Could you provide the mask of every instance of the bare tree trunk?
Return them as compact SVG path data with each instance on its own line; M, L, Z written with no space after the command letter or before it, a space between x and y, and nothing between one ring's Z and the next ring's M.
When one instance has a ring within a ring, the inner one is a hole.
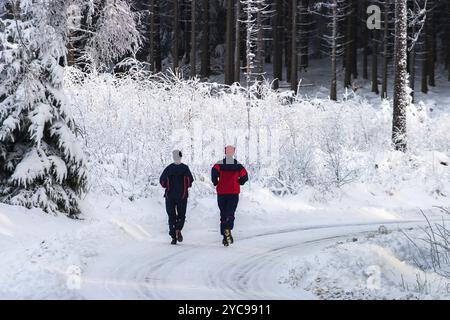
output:
M356 46L355 39L356 35L354 19L355 15L355 4L354 0L347 0L349 7L349 11L346 18L346 40L344 66L345 66L344 83L344 87L351 87L352 83L352 77L355 73L354 69L356 65L354 61L356 57L354 56Z
M291 89L297 94L298 78L298 68L297 45L297 0L292 0L291 23L291 68L290 66L291 75L290 79L291 85Z
M409 70L410 77L409 84L411 89L411 93L412 103L416 102L415 101L415 88L416 68L416 51L414 43L409 55L409 60L410 72ZM412 30L412 31L413 36L416 32L416 28L414 24L413 23Z
M192 0L182 0L182 11L181 9L182 15L182 20L184 23L183 42L184 43L183 50L184 48L183 57L183 61L185 65L190 65L191 47L191 5L189 2Z
M407 147L406 134L406 111L408 104L407 81L407 0L397 0L395 3L395 47L394 51L395 67L394 92L393 117L393 122L392 139L396 150L406 151Z
M435 23L434 18L434 1L431 1L430 5L431 7L430 11L428 14L427 19L429 19L429 25L428 32L427 36L429 40L428 65L428 85L434 87L435 85L435 72L436 50L436 35L434 23Z
M345 66L344 81L344 87L349 88L347 87L351 87L351 78L352 70L351 65L352 67L351 58L352 53L351 44L353 40L352 41L351 35L352 31L351 30L352 26L351 19L353 7L349 4L349 11L345 20L346 30L345 43L346 41L345 50L345 56L343 60L344 68ZM347 0L351 3L352 0Z
M237 0L236 3L235 24L235 50L234 57L235 61L234 65L235 69L234 72L235 82L240 83L241 77L241 30L240 26L241 22L240 23L241 11L241 5L240 0Z
M225 84L230 85L234 83L234 77L233 73L234 69L233 65L234 61L233 35L234 35L233 29L234 25L233 13L234 6L233 1L235 0L227 0L227 6L226 29L226 46L225 69Z
M353 79L359 78L358 77L358 73L357 52L357 25L358 27L357 21L358 1L361 1L359 0L353 0L352 4L353 6L353 10L351 18L352 24L351 35L352 39L351 48L352 49L351 62L352 63L351 67Z
M379 32L376 28L373 32L372 47L373 47L372 54L372 68L371 72L372 84L372 92L379 94L378 79L378 36Z
M160 10L161 10L159 2L157 0L157 2L154 9L154 42L154 72L158 73L162 71L162 63L161 42L161 23Z
M202 77L209 77L210 73L210 63L209 42L210 30L209 25L210 21L209 16L209 0L203 0L203 27L202 42L201 65L201 73Z
M428 58L429 52L428 54L429 47L429 43L427 35L428 31L427 32L428 26L428 20L426 20L425 22L424 31L423 29L424 34L423 38L425 39L424 47L426 51L424 53L424 57L422 57L422 61L421 82L421 89L422 93L428 93L428 66L429 66L428 62Z
M159 4L154 0L150 0L149 8L150 22L149 47L149 62L151 66L151 70L156 73L161 71L162 67L161 55L160 32Z
M389 4L389 0L384 0L384 25L383 48L383 54L382 81L381 98L384 99L388 97L387 92L388 72L388 55L389 33L389 11L390 7Z
M363 15L364 19L363 20L363 24L364 24L362 28L363 32L363 77L364 79L368 79L368 52L369 32L367 27L365 24L365 22L367 18L367 14L365 9L368 5L368 1L364 0L363 10L364 14Z
M429 36L430 32L430 18L429 20L430 15L429 11L431 7L431 1L429 0L428 1L425 9L427 10L427 15L423 29L422 34L424 41L424 46L423 44L424 50L422 60L421 84L421 91L424 93L428 93L429 88L428 85L429 74L430 70L429 69L430 65L429 61L430 53L430 45L431 45Z
M282 76L283 72L282 71L283 67L282 63L283 41L282 39L283 35L283 0L276 0L276 4L274 20L273 27L274 32L273 33L274 37L273 56L273 71L274 79L273 88L278 90L279 86L279 81L282 81Z
M446 36L446 66L448 73L448 81L450 81L450 1L448 1L447 4L447 11Z
M308 48L309 42L309 11L308 13L309 0L301 0L299 17L300 23L299 25L300 29L299 35L300 39L300 70L307 71L309 64L309 46Z
M152 72L155 72L155 56L154 58L155 50L154 40L155 26L155 0L150 0L149 8L150 26L150 34L148 35L149 41L149 59L150 67Z
M291 74L292 74L291 70L292 62L291 64L292 50L292 42L291 38L292 34L292 14L291 14L293 6L292 7L293 2L291 0L287 0L287 4L286 5L287 7L285 11L286 23L286 37L285 44L286 42L285 55L285 60L287 79L288 82L291 82Z
M337 14L337 0L333 0L332 17L332 35L331 42L332 40L331 49L331 80L330 99L336 101L337 101L337 76L336 72L337 64L336 58L337 42L336 38L337 38L338 19Z
M264 70L265 58L265 47L264 38L263 17L263 13L262 12L263 8L261 3L258 3L257 21L256 22L258 31L257 32L257 74L258 72L257 78L259 84L263 81Z
M191 70L190 75L193 79L196 75L196 0L191 0L191 37L190 44L191 42L190 55L190 62L191 66L190 67Z
M173 62L173 68L174 72L177 72L179 67L179 50L180 28L180 10L179 1L177 0L173 0L174 6L174 19L173 46L172 50Z

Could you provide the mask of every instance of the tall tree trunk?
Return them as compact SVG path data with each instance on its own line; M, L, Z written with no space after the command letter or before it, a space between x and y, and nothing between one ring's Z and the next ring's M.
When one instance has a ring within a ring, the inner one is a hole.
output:
M366 25L367 17L366 9L368 6L368 0L364 0L363 11L363 18L364 16L362 29L363 31L363 77L364 79L368 79L368 54L369 50L368 46L369 38L369 30Z
M427 19L429 22L429 26L427 29L428 33L427 36L429 40L429 45L428 58L427 56L428 62L428 85L434 87L435 85L435 72L436 50L436 34L435 30L434 11L434 1L431 1L430 5L431 7L430 11L428 14Z
M353 31L353 17L355 8L354 7L354 0L347 0L348 2L349 10L347 14L346 21L346 40L344 66L345 66L344 81L344 87L349 88L352 84L353 62L353 48L354 44Z
M297 94L298 78L298 68L297 45L297 0L292 0L291 23L292 24L291 29L291 68L290 66L291 75L290 79L291 85L291 89Z
M286 31L285 33L286 37L285 44L286 42L285 53L285 60L287 79L288 82L291 82L291 77L292 73L291 70L292 62L291 64L292 50L292 42L291 38L292 34L292 14L291 14L293 6L292 7L293 2L290 0L285 0L287 1L285 13L286 21Z
M210 21L209 14L209 0L203 0L203 18L202 16L203 24L202 42L201 63L201 76L206 78L210 76L210 61L209 42L210 30L209 25Z
M394 51L395 67L394 92L393 117L393 122L392 139L396 150L406 151L407 147L406 134L406 110L408 105L407 80L407 0L397 0L395 3L395 19L396 23L395 28L395 47Z
M410 51L409 58L409 75L410 73L409 84L411 89L411 93L412 103L416 102L415 101L415 88L416 68L416 51L414 43L413 46ZM416 32L416 27L413 23L412 30L412 32L413 36Z
M373 31L372 48L373 46L372 53L372 71L371 69L372 87L372 92L379 94L378 77L378 36L379 32L376 28Z
M184 0L183 2L182 0L183 6L182 14L184 23L184 31L183 35L184 35L183 39L184 43L184 51L183 55L185 56L183 58L185 66L190 64L191 48L191 0Z
M423 53L424 57L422 57L422 61L421 82L421 89L422 93L428 93L428 69L429 65L428 61L429 51L428 53L429 47L429 43L427 35L428 23L426 19L423 32L424 44L425 52Z
M333 0L332 17L332 33L331 42L332 40L331 49L331 78L330 99L336 101L337 101L337 76L336 72L337 66L336 56L337 44L337 39L336 41L337 36L338 26L337 7L338 5L337 0Z
M299 26L301 32L299 32L300 40L300 70L306 71L308 67L309 63L309 18L308 8L309 4L309 0L301 0L299 18L300 22Z
M257 74L258 83L261 83L263 80L264 71L265 57L265 46L264 39L263 16L263 11L262 13L263 8L261 3L258 3L258 10L256 18L257 30L258 28L257 35L257 58L256 56L257 64L257 70L258 76Z
M150 62L152 72L156 73L161 71L162 67L160 35L160 27L159 4L154 0L150 0L149 8L150 20L150 26L149 43L150 41L149 48L150 46L149 53L149 64Z
M431 45L430 40L430 17L431 13L429 11L431 7L431 0L428 0L426 4L427 15L423 29L422 34L423 40L424 38L424 43L423 48L424 48L422 60L421 84L421 91L424 93L428 93L429 87L428 88L429 82L428 82L430 71L430 65L429 61L431 48L430 50Z
M161 10L160 5L158 0L154 8L154 63L154 72L157 73L162 71L162 62L161 41Z
M235 50L234 57L235 61L234 65L235 69L234 72L235 82L240 83L241 79L241 24L240 20L241 16L241 5L240 0L237 0L236 3L235 24Z
M179 67L179 53L180 25L180 11L179 0L173 0L174 8L174 15L173 24L174 22L173 31L174 29L173 36L173 46L172 50L173 62L173 68L174 72L177 72Z
M358 1L361 1L359 0L353 0L352 5L353 5L352 20L352 25L351 34L352 40L351 47L352 51L351 60L352 65L351 66L353 79L359 78L358 77L358 73L357 52L357 47L358 43L357 34L358 19L357 15L358 9Z
M149 40L149 59L150 67L152 72L155 72L155 56L154 58L155 50L155 46L154 42L155 38L154 36L155 30L155 0L150 0L149 9L149 18L150 32L148 36Z
M274 79L273 88L278 90L279 86L279 81L282 81L282 77L283 73L282 71L283 67L282 63L283 63L282 55L283 51L283 5L283 0L276 0L275 15L273 21L273 35L274 39L273 52L273 71Z
M234 21L233 17L234 5L234 0L227 0L227 6L226 29L226 46L225 69L225 84L229 85L233 84L234 80L234 66L233 68L234 60L234 49L233 45L234 31Z
M447 12L447 55L448 81L450 81L450 2L448 2L447 5L448 5Z
M190 50L190 62L191 66L190 67L191 70L190 75L193 79L196 75L196 0L191 0L191 29Z
M383 11L384 19L384 24L383 47L383 58L382 77L382 81L381 98L384 99L388 97L387 91L388 75L388 56L389 34L389 12L390 8L389 1L391 0L384 0L384 13Z

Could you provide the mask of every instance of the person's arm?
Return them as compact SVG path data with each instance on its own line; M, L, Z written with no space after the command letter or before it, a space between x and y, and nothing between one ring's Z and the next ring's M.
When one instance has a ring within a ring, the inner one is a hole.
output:
M217 186L219 182L220 172L220 167L217 163L216 165L214 165L211 171L211 179L214 186Z
M187 171L186 173L186 177L188 181L187 187L190 188L192 187L192 184L194 180L193 176L188 166L186 166Z
M242 185L246 185L244 184L248 181L249 177L248 179L248 173L246 169L242 165L242 168L239 173L239 184Z
M160 183L163 188L167 188L168 186L167 187L168 180L167 182L168 178L168 166L167 169L166 167L160 177Z

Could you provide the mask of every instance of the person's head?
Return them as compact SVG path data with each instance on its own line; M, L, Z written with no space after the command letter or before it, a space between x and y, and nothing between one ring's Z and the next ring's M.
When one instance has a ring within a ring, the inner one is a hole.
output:
M225 153L226 157L230 158L234 157L236 149L234 146L230 145L229 145L225 147Z
M179 150L175 150L172 152L174 163L179 164L181 163L182 157L182 152Z

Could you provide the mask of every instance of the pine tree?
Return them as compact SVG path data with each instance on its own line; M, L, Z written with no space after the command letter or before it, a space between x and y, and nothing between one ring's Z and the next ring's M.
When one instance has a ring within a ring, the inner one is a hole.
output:
M79 198L83 192L86 184L86 177L84 156L76 137L76 126L70 112L63 89L63 70L59 63L66 56L67 30L67 1L57 0L32 2L24 0L9 0L1 4L7 14L0 22L0 89L0 201L8 204L42 208L46 212L53 214L63 213L72 217L80 213Z
M136 22L136 15L131 8L128 0L66 0L65 5L74 8L78 8L75 14L81 14L80 25L75 26L75 30L71 30L71 37L68 45L73 47L73 61L77 67L85 71L95 68L103 66L107 67L118 62L130 53L135 56L142 43L142 38L139 32L139 28ZM149 47L141 55L146 60L148 59ZM55 0L47 0L43 2L53 3ZM66 12L64 15L67 18Z

